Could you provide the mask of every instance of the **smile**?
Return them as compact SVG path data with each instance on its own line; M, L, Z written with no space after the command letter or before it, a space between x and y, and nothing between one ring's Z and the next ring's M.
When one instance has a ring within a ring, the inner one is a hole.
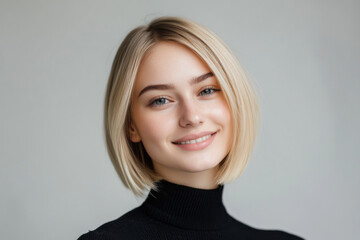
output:
M192 144L202 142L206 140L211 137L212 134L211 134L195 139L186 141L177 143L178 144L183 144L181 145L186 144Z
M217 134L218 131L215 131L217 132L207 134L196 138L193 134L192 136L194 137L190 138L191 135L189 135L183 139L178 140L175 142L172 143L179 147L183 150L190 151L195 151L204 149L211 144Z

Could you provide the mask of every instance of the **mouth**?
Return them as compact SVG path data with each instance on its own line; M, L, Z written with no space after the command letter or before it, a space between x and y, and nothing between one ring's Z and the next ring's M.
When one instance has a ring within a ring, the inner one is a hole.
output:
M177 147L184 151L199 151L207 148L213 141L218 131L214 132L203 132L199 134L192 135L188 135L172 143Z
M204 142L209 139L217 133L219 131L214 131L216 132L209 132L201 133L197 135L189 135L181 139L177 140L171 143L174 143L172 144L182 145L195 144Z

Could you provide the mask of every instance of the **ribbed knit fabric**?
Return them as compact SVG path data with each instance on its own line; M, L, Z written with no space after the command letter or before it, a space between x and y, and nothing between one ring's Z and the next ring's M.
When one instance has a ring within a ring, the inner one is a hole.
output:
M78 240L139 240L143 239L152 240L190 240L195 239L200 240L204 239L208 240L247 239L303 239L294 235L278 230L262 230L253 228L236 220L227 213L222 201L222 197L224 186L220 184L217 189L208 190L189 187L169 182L165 180L162 180L157 183L159 187L159 192L151 190L143 204L113 221L104 224L95 230L82 235Z

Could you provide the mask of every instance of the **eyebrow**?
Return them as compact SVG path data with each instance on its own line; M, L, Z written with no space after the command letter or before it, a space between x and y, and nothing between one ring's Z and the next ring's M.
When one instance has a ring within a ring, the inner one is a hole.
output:
M152 90L163 90L174 89L174 85L172 84L159 84L155 85L151 85L147 86L141 90L138 96L139 97L146 92ZM205 80L210 77L214 76L214 75L211 71L200 76L194 78L189 81L190 85L198 84L199 83Z

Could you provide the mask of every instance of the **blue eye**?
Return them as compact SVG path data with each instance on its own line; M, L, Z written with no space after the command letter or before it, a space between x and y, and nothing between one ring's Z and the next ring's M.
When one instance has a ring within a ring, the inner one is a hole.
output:
M210 95L214 93L215 92L220 91L220 89L217 89L213 87L209 87L205 88L202 92L201 90L200 95Z
M158 98L152 101L149 105L152 106L160 106L166 104L169 100L163 97L159 97L161 98Z

